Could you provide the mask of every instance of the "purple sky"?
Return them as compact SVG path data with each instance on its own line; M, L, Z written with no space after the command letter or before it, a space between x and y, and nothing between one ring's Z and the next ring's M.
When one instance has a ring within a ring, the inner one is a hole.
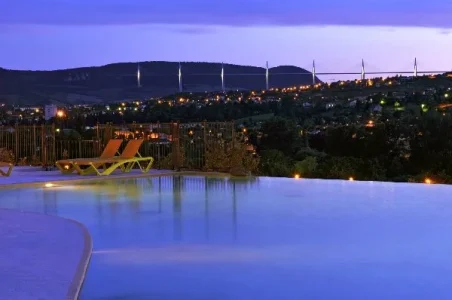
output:
M0 67L27 69L49 69L106 64L111 62L153 60L188 61L213 61L264 66L267 59L271 65L291 64L310 69L312 59L316 60L317 71L359 72L360 59L364 58L367 71L400 70L412 70L414 57L418 58L419 69L452 69L452 0L423 1L419 0L281 0L277 1L261 0L231 0L227 1L197 0L162 0L14 0L0 2Z

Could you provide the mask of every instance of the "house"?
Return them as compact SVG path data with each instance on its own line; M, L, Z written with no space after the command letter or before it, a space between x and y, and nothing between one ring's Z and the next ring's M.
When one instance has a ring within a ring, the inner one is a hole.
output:
M371 108L371 111L375 113L381 113L382 111L382 106L379 104L375 104L377 105L373 105Z
M355 107L357 103L357 100L353 100L349 102L349 107Z
M336 103L330 102L326 104L325 107L326 109L330 109L334 108L335 104Z
M392 97L396 99L404 99L406 97L405 92L395 91L394 93L393 91Z

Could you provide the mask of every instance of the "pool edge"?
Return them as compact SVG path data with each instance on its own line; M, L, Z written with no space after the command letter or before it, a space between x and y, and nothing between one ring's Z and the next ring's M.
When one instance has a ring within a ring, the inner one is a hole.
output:
M93 182L107 180L123 179L144 178L150 177L171 176L178 175L182 176L186 175L199 176L231 176L227 173L217 172L187 171L165 171L149 174L150 173L142 174L124 174L105 176L99 176L84 178L62 179L46 181L38 181L22 183L16 183L2 184L0 180L0 190L9 189L18 189L23 188L42 187L46 183L51 182L59 185L76 184L84 183L89 182Z
M80 222L73 219L52 215L41 213L31 212L4 208L0 208L1 211L9 212L18 214L27 215L37 215L44 216L47 218L57 219L69 222L75 225L81 230L83 237L83 249L80 251L82 252L78 261L75 272L69 285L66 294L65 299L70 300L78 300L83 286L84 280L86 276L90 262L92 254L93 244L91 236L86 226Z
M89 231L85 225L80 222L73 219L66 218L62 218L75 224L82 230L83 234L84 245L81 256L74 275L70 285L69 286L66 298L72 300L78 300L83 286L90 263L92 254L93 246L93 242Z

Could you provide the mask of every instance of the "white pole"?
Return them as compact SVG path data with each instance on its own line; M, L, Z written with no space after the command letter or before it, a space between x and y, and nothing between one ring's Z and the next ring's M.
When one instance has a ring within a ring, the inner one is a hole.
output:
M365 80L365 70L364 61L362 58L362 63L361 76L361 80Z
M179 83L179 92L182 93L183 89L182 82L182 78L181 63L179 63L178 75Z
M417 59L415 56L414 63L414 75L413 73L414 77L416 77L418 76L417 65Z
M225 93L225 89L224 78L224 65L222 62L221 75L221 80L222 88L222 92Z
M137 86L140 87L141 87L141 77L140 66L138 63L137 68Z
M315 60L313 60L312 69L312 80L314 86L316 83L316 73L315 64Z
M268 60L266 63L266 75L265 73L266 79L266 90L269 90L269 73Z

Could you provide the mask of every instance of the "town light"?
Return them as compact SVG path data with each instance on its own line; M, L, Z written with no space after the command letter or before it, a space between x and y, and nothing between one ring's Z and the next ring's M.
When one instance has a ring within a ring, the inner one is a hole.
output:
M61 118L62 117L64 117L64 111L60 110L57 111L57 116Z
M366 127L374 127L374 122L371 120L370 119L366 125Z
M433 183L431 179L429 178L427 178L424 180L425 184L432 184Z
M349 180L350 181L354 181L354 178L353 177L349 177L348 181Z
M299 174L295 174L294 177L296 179L300 179L300 175Z

